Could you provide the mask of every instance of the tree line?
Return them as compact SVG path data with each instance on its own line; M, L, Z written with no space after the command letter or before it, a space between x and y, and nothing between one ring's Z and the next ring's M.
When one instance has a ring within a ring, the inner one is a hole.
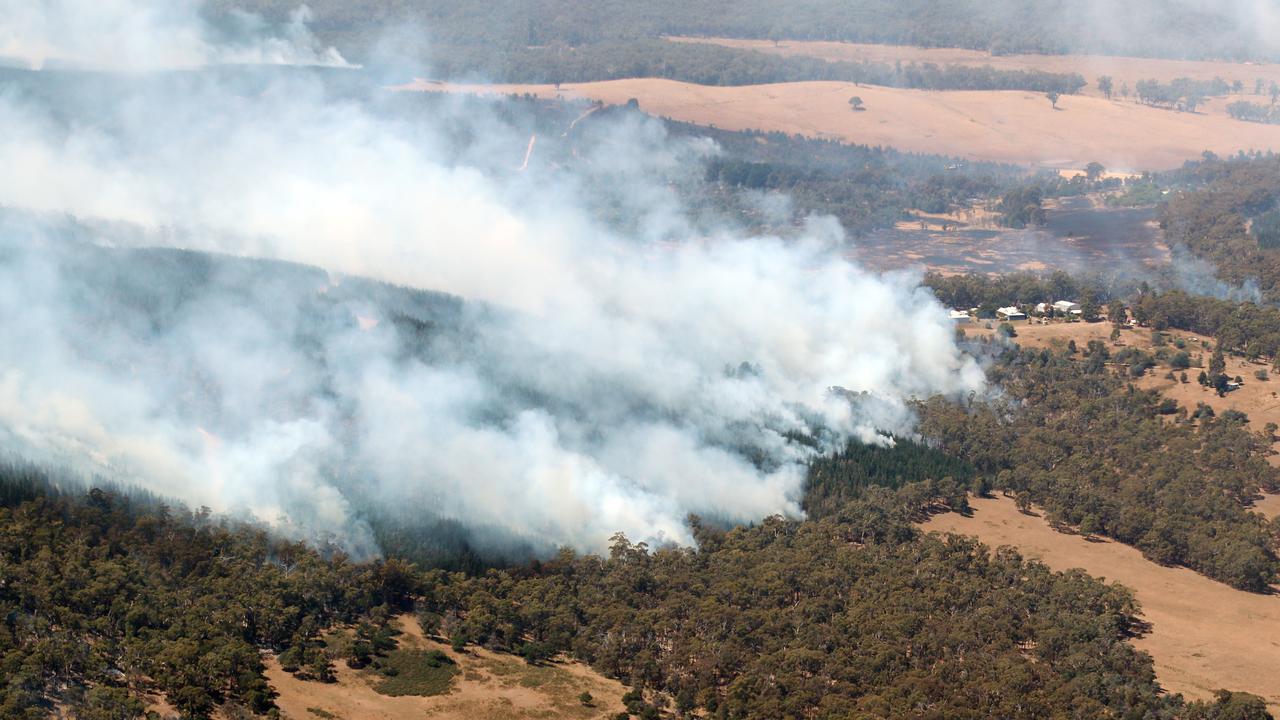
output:
M1211 80L1204 81L1187 78L1177 78L1166 84L1153 79L1141 80L1135 83L1135 95L1144 104L1169 108L1176 108L1193 113L1206 98L1227 95L1233 87L1221 78L1216 77Z
M503 53L494 53L490 46L463 44L444 45L432 69L442 79L483 79L516 83L571 83L645 77L656 77L708 85L731 86L788 82L828 80L927 90L1024 90L1073 94L1085 86L1086 80L1077 73L1055 73L1036 70L1003 70L988 66L833 61L801 56L782 56L712 44L672 42L661 39L643 39L570 45L561 43L512 47Z

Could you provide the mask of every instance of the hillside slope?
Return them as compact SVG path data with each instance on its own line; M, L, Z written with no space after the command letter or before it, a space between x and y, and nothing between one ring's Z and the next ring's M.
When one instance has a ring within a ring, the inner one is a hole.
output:
M1112 169L1136 172L1172 169L1208 150L1225 156L1241 150L1280 150L1280 127L1241 122L1218 116L1176 112L1088 97L1063 97L1055 110L1043 95L1016 91L968 91L934 92L857 85L838 82L804 82L738 87L712 87L659 79L637 79L563 85L477 85L445 84L420 81L398 87L405 90L517 94L586 98L619 105L635 99L648 114L732 130L757 129L897 148L901 150L1076 170L1095 160ZM853 95L861 98L867 110L855 113L848 104Z

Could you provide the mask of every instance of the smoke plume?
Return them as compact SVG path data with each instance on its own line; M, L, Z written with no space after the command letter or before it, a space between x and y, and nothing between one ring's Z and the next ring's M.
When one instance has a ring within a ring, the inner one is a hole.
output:
M519 172L530 143L526 124L496 111L501 101L440 101L425 114L385 112L379 91L359 99L333 92L315 72L187 72L125 78L45 72L15 74L0 91L0 206L0 441L11 451L106 474L215 510L242 511L308 535L328 535L359 554L377 552L363 513L456 519L543 547L564 544L596 550L617 530L639 540L690 542L687 513L743 522L778 513L798 516L804 461L851 438L873 443L912 429L909 398L981 390L983 373L957 349L948 316L913 275L873 275L841 257L842 231L832 219L814 219L801 238L746 237L727 222L710 223L683 204L679 188L713 146L666 137L661 124L629 113L596 120L569 163L539 161L542 142ZM0 4L4 54L108 69L182 67L229 61L310 63L338 58L299 28L271 29L246 16L242 25L273 41L244 55L248 40L215 47L193 7L137 14L133 2L63 2ZM110 54L95 28L119 35Z

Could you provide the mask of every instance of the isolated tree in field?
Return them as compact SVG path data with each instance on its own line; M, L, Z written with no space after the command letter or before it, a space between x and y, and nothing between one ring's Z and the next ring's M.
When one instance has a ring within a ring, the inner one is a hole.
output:
M860 96L854 96L849 99L849 104L851 108L855 111L861 111L865 110L864 103Z
M1130 96L1131 92L1129 85L1128 86L1127 82L1121 85L1120 93L1122 97L1127 98Z
M1243 93L1244 89L1244 82L1238 79L1233 82L1232 87L1233 92L1238 95Z
M1102 177L1106 169L1101 163L1095 161L1088 164L1085 169L1086 178L1090 181L1095 181Z
M1060 98L1060 93L1054 91L1050 91L1046 93L1046 97L1051 103L1053 109L1057 110L1057 103Z
M784 37L784 32L781 26L775 24L770 27L767 34L767 39L773 43L775 47L779 47L781 41Z
M1030 513L1032 505L1030 494L1026 491L1018 491L1014 496L1016 508L1021 512L1026 513Z
M1110 76L1104 75L1098 78L1097 83L1098 88L1108 100L1112 98L1113 88L1113 80Z
M594 698L590 692L584 691L578 696L578 698L581 704L588 707L592 706Z

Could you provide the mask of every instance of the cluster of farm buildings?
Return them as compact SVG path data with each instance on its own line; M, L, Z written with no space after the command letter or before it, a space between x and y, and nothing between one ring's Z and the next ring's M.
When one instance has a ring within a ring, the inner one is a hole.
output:
M1038 317L1046 318L1055 316L1071 319L1079 319L1083 314L1082 306L1074 301L1060 300L1052 303L1042 302L1034 306L1032 314ZM1023 308L1016 306L999 307L995 313L995 319L1005 321L1028 320L1028 314ZM978 317L979 308L972 308L967 311L963 310L952 310L950 314L951 319L958 324L967 323Z

